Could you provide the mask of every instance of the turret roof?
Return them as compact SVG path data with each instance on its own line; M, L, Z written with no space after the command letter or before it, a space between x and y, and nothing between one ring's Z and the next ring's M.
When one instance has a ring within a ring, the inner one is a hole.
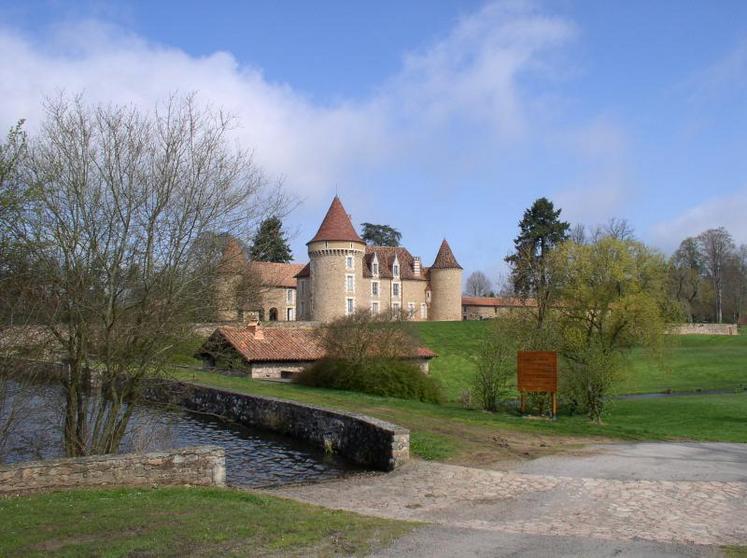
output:
M309 242L322 241L347 241L363 243L363 241L354 229L353 225L338 196L335 196L326 215L319 228L316 234Z
M442 242L436 257L430 269L463 269L457 261L446 239L445 238Z

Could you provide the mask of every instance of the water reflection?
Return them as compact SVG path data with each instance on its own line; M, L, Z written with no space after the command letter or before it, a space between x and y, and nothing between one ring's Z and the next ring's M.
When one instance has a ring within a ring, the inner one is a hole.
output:
M122 453L134 451L152 451L196 445L217 445L225 448L227 483L253 487L296 482L321 480L339 476L352 468L340 459L322 453L286 437L225 422L217 418L159 406L139 405L134 412L120 449ZM9 463L65 457L62 439L63 409L64 403L62 392L57 386L39 386L26 408L24 419L8 440L3 461Z

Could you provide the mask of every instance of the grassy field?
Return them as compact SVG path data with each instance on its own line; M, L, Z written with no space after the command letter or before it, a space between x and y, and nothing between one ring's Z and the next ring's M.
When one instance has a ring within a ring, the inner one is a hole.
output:
M376 546L384 545L413 528L415 524L378 519L324 509L277 498L229 489L185 488L162 488L151 490L131 489L79 490L45 493L27 496L0 498L0 557L58 556L309 556L363 555Z
M627 381L620 391L630 393L719 389L735 390L734 394L693 396L659 399L619 400L612 403L603 425L593 425L583 416L570 416L562 409L557 421L526 419L511 411L492 414L462 407L458 402L461 394L469 389L469 381L474 369L473 356L490 322L429 322L416 324L424 343L440 355L431 363L431 374L440 381L449 400L444 406L337 391L227 377L211 373L178 370L174 373L179 379L251 393L262 394L364 413L405 426L411 430L412 452L424 458L474 464L519 456L529 457L592 439L609 438L636 440L678 439L747 442L747 392L743 391L747 380L747 336L694 336L672 337L662 359L658 361L643 351L633 351Z
M624 393L639 393L673 391L690 391L710 389L747 389L747 333L736 336L706 336L696 335L668 337L666 348L660 358L655 358L646 351L637 349L630 356L626 380L619 390ZM415 324L424 344L438 353L439 357L433 360L431 366L432 375L440 381L449 400L458 400L461 393L469 388L469 379L474 371L473 357L490 324L489 320L464 322L427 322Z

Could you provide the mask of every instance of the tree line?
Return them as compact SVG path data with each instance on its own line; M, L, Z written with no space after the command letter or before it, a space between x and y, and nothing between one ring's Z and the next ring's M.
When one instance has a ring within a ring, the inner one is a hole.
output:
M667 274L667 291L680 311L679 320L697 323L739 323L747 314L747 244L736 245L731 234L723 226L706 230L683 240L675 252L666 259ZM579 245L591 245L604 238L610 238L622 241L636 241L634 230L626 219L612 218L605 224L588 229L583 225L573 225L559 220L560 210L556 210L549 200L541 197L524 215L519 225L521 234L515 240L514 252L505 258L511 271L509 277L500 277L494 282L482 271L473 271L465 281L465 294L472 296L526 296L539 293L539 312L545 312L547 270L537 267L548 251L558 244L569 241Z

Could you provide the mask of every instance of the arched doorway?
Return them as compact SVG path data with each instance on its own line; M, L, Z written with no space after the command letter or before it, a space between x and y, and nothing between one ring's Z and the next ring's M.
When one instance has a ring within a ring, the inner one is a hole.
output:
M278 312L277 308L274 307L269 309L269 321L277 321L278 319Z

